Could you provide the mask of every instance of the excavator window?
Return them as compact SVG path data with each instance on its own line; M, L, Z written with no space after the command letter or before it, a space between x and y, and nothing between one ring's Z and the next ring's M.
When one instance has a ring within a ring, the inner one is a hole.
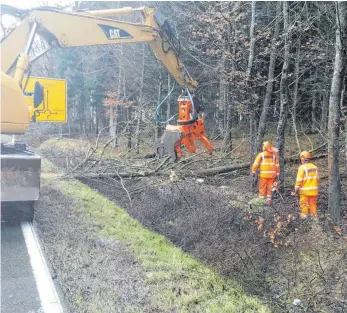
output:
M34 107L37 108L43 101L44 97L44 93L43 86L38 82L35 83L33 99Z

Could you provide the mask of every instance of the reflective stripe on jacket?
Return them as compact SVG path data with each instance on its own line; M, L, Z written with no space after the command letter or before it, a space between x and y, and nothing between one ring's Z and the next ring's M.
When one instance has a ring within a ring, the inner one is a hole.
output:
M314 164L310 163L306 163L306 164L301 165L298 170L296 181L295 190L297 191L299 190L301 195L312 196L317 196L318 194L319 176L318 169Z
M271 152L265 151L263 152L258 154L256 158L252 167L252 172L255 173L258 169L258 167L260 172L259 176L261 177L268 178L273 178L279 175L279 164L278 160L277 155Z

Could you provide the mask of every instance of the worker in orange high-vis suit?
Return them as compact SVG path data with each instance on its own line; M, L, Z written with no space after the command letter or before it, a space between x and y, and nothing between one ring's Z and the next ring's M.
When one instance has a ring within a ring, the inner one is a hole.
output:
M279 165L277 153L278 149L274 148L268 140L263 143L263 152L259 153L256 158L252 167L252 172L254 176L259 168L259 199L267 199L267 204L270 205L272 204L272 187L276 178L279 176Z
M301 210L300 219L305 219L310 214L314 219L318 219L317 208L317 203L319 180L319 175L317 166L311 163L311 153L307 151L303 151L300 155L300 160L302 165L298 169L296 181L295 190L292 194L294 197L299 191L300 195L300 206Z

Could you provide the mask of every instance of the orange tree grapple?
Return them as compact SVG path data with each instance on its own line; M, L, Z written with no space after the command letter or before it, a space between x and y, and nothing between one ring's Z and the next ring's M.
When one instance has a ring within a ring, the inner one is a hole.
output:
M177 121L177 125L167 125L163 135L159 140L157 144L157 151L160 157L166 152L170 155L171 161L175 161L182 156L182 151L181 146L184 145L190 153L194 153L196 150L195 140L200 140L211 155L213 150L211 143L207 137L203 118L199 118L197 110L194 106L190 97L186 96L179 96L178 103L179 117Z

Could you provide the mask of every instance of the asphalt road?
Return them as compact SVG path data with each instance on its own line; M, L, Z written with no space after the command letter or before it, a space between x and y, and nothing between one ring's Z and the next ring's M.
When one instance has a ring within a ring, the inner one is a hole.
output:
M39 313L43 312L39 296L30 262L29 255L26 246L21 226L19 223L13 224L2 222L1 225L1 313Z

